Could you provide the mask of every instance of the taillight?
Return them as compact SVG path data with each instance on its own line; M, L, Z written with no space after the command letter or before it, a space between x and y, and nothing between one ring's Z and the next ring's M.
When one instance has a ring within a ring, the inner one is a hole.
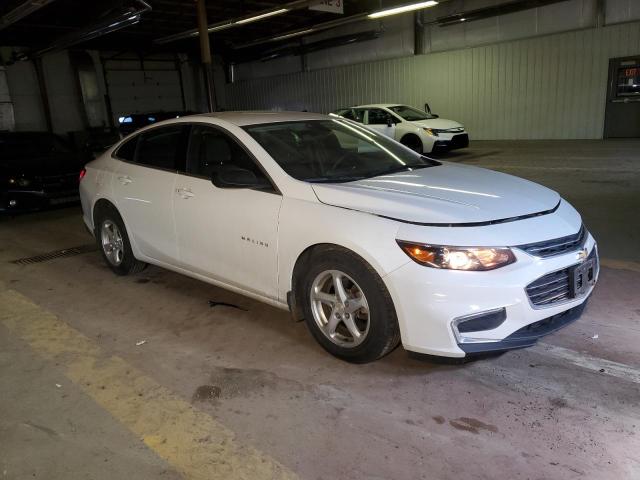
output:
M80 171L79 176L79 181L80 181L85 177L86 173L86 169L84 168Z

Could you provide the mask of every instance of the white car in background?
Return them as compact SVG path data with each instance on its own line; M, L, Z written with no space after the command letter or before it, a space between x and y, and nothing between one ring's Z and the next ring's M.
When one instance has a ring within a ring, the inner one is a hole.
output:
M370 104L336 110L334 114L363 124L370 128L394 139L407 146L418 153L428 153L439 150L449 150L468 147L469 137L462 124L454 121L440 118L436 115L406 105L394 104Z
M93 232L106 263L119 275L137 272L150 263L217 285L292 312L296 318L304 318L311 333L327 351L345 360L360 362L375 360L392 350L401 341L408 351L452 357L524 347L579 317L599 275L597 247L575 209L552 190L520 178L480 168L431 160L355 122L341 118L309 113L225 112L167 120L133 133L86 166L81 174L80 191L85 225Z

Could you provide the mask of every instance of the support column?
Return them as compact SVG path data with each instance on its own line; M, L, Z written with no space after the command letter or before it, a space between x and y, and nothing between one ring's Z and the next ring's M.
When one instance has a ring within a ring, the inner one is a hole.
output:
M36 72L41 98L47 129L49 132L53 132L52 118L48 94L44 72L43 65L42 57L38 57L33 60Z
M197 0L197 13L201 55L201 60L204 72L207 97L208 109L212 112L216 110L215 91L211 58L210 44L209 40L207 14L205 0Z

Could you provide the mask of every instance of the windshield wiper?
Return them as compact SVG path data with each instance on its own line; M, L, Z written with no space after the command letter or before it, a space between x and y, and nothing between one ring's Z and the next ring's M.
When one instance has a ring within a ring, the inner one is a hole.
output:
M369 178L362 176L351 176L347 177L324 177L308 178L303 180L312 183L343 183L360 180L364 178Z
M405 165L396 167L380 172L376 172L371 175L365 178L370 178L387 175L400 172L411 171L424 168L430 167L433 165L425 164L421 164L417 165Z

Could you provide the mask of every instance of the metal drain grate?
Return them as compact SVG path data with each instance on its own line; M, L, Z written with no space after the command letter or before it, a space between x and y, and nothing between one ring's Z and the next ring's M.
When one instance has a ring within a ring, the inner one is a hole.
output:
M31 257L23 258L11 261L10 263L21 265L27 265L45 262L56 259L70 257L98 250L95 244L86 244L88 245L83 245L55 251Z

